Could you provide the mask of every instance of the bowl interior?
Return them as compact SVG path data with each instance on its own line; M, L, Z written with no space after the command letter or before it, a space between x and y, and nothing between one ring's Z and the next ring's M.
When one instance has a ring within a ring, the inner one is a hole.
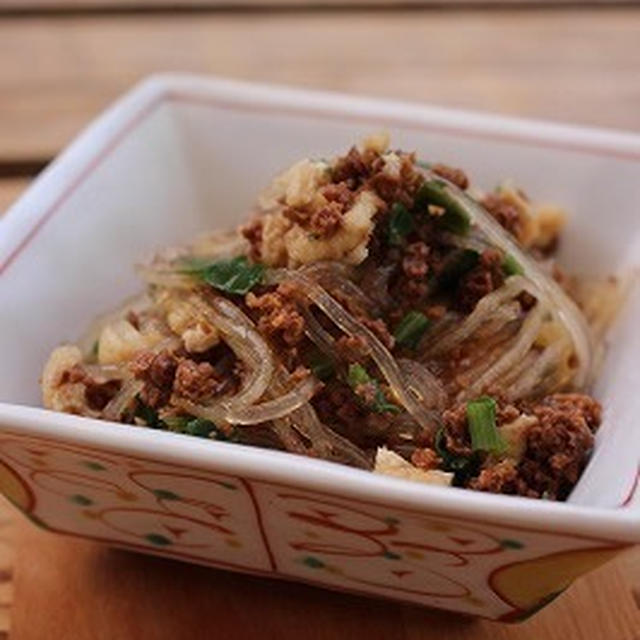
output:
M130 120L111 141L97 140L91 168L63 183L39 190L29 202L47 220L3 273L0 291L0 401L38 406L39 398L38 377L50 350L61 342L75 340L96 315L118 305L123 298L141 289L132 267L156 248L183 242L203 230L230 227L245 219L260 188L279 170L302 156L327 157L347 148L360 137L383 127L390 129L394 146L418 151L419 156L465 167L476 186L489 189L504 178L511 178L534 198L562 205L572 214L560 254L564 264L574 271L607 274L638 264L640 230L636 222L640 197L640 183L637 179L638 161L613 154L548 146L452 129L436 118L427 126L413 124L386 126L383 109L362 119L346 112L342 117L300 110L292 103L275 108L241 100L231 103L212 93L207 99L190 97L187 90L158 103ZM571 500L596 506L616 506L624 495L637 466L639 439L634 423L640 403L636 394L640 378L633 365L640 355L640 342L634 331L633 318L640 309L640 299L636 291L619 322L595 393L605 406L605 422L598 437L598 451Z

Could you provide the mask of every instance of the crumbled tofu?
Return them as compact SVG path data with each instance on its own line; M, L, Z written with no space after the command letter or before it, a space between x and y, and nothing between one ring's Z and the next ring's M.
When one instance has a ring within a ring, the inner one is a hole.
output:
M545 248L551 245L561 233L566 223L566 212L558 206L546 204L537 206L534 211L537 230L536 236L533 243L535 247Z
M534 204L528 201L514 185L507 181L499 187L499 192L502 199L516 209L519 213L522 226L518 239L526 248L537 247L543 249L550 246L563 229L566 223L566 212L558 206L546 204Z
M271 185L262 193L259 199L260 207L265 210L270 210L282 204L292 207L303 207L311 202L320 187L329 181L328 165L324 162L305 159L293 165L283 173L275 178Z
M55 398L61 383L64 373L82 361L82 352L76 345L64 345L55 349L52 353L44 368L41 382L43 397L43 402L46 408L54 408Z
M284 235L284 242L286 249L288 266L293 267L323 260L333 260L340 261L350 264L360 264L368 255L367 245L374 228L373 219L382 204L379 198L371 191L363 191L357 198L351 209L344 214L342 225L335 234L328 238L315 238L296 224ZM265 240L263 235L263 257Z
M98 345L98 363L103 364L116 364L127 361L138 351L151 348L160 342L164 337L161 333L154 331L142 332L135 328L128 320L120 319L105 326L101 332Z
M389 475L419 482L447 486L451 485L454 474L437 470L431 470L425 471L414 466L399 455L385 447L378 447L376 455L374 472L382 474Z
M185 301L173 299L164 303L167 310L167 322L172 331L180 336L187 351L191 353L201 353L218 344L220 337L217 329L203 318L194 310L194 306Z
M65 373L82 362L82 352L76 345L63 345L54 350L44 368L41 383L43 402L44 407L56 411L96 417L98 414L88 407L85 394L85 386L81 383L63 382Z
M400 179L401 170L402 166L402 161L400 157L395 153L388 153L383 156L384 165L383 168L383 172L393 178Z
M285 245L285 234L293 227L293 223L289 219L285 218L281 211L264 215L262 233L261 260L269 266L285 266L287 263L287 248Z
M499 427L499 432L506 445L505 457L509 458L516 462L520 461L524 453L526 446L526 438L527 432L530 427L539 421L536 417L523 414L511 422Z
M519 233L518 239L523 246L528 247L532 246L537 235L537 226L532 211L530 203L512 183L508 181L499 186L498 190L501 198L504 202L512 206L518 212L521 227Z
M390 134L386 131L379 131L364 138L359 145L360 149L363 151L368 150L383 154L388 149L390 142Z

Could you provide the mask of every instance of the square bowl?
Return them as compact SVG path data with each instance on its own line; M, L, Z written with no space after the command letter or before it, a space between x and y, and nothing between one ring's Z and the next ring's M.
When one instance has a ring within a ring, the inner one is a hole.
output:
M488 186L509 176L544 200L552 199L573 212L562 259L575 270L606 273L631 270L639 263L640 135L570 127L405 104L182 75L153 77L132 90L96 120L37 180L0 223L0 490L35 523L53 531L145 552L236 571L285 578L502 620L518 620L543 606L579 576L640 541L640 491L636 492L640 437L634 423L640 409L640 340L633 321L640 311L639 290L633 288L615 329L595 392L606 407L591 463L566 504L413 483L285 453L102 422L40 409L38 381L42 365L55 345L76 338L95 316L141 288L131 266L154 248L185 241L201 230L235 225L244 217L259 189L281 168L304 156L334 154L365 134L385 127L396 145L469 170L478 184Z

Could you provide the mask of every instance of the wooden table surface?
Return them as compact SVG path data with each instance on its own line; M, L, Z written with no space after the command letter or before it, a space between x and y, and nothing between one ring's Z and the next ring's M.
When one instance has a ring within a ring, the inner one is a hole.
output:
M277 9L269 12L259 0L222 2L195 0L188 11L171 11L182 2L116 0L20 1L0 0L0 213L19 195L30 179L87 122L133 82L153 71L182 70L214 73L247 79L295 84L640 131L640 8L611 6L532 8L517 0L518 8L494 7L450 8L456 2L441 2L445 9L394 9L395 0L378 0L385 10L346 8L304 9L308 1L272 0ZM0 499L0 640L5 638L11 621L11 639L131 640L207 637L234 638L326 638L357 637L395 639L639 640L640 632L640 552L635 551L578 581L567 593L529 622L515 627L474 621L412 607L336 594L314 588L251 578L105 549L95 544L62 538L36 530ZM228 5L262 5L256 10L229 11ZM283 10L282 4L300 4L295 11ZM155 6L150 14L140 8Z

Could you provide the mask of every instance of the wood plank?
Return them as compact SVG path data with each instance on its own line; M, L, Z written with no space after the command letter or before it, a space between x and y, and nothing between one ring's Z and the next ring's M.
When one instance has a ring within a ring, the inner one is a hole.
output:
M221 7L245 7L294 6L298 7L319 6L404 6L409 5L442 7L495 6L539 6L543 5L558 6L599 6L629 4L634 4L637 0L551 0L0 0L0 11L10 11L23 14L47 11L60 12L83 11L167 10L195 9L196 10L217 9Z
M213 73L246 79L324 88L574 122L640 130L638 46L640 39L640 11L632 9L424 12L383 12L257 13L149 15L0 20L0 160L48 158L115 97L138 80L153 71L174 70ZM29 60L29 73L24 72L25 60Z
M10 612L13 599L13 577L14 543L13 533L15 520L15 514L14 510L4 498L0 495L0 638L9 632L10 618ZM0 186L0 193L3 191Z
M633 640L640 627L640 613L632 597L629 585L639 577L628 571L629 559L622 558L578 581L566 594L528 622L513 626L474 620L416 607L361 598L283 582L236 575L170 561L107 549L89 542L68 539L39 531L25 521L19 524L16 569L15 600L12 624L12 640L38 640L45 637L62 637L77 640L136 640L203 637L203 627L216 637L238 640L257 638L285 640L303 637L310 640L356 637L371 640L573 640ZM640 551L635 550L630 557L638 558Z
M0 180L0 217L9 207L14 202L27 186L28 182L26 179L17 178L15 179L8 179Z

